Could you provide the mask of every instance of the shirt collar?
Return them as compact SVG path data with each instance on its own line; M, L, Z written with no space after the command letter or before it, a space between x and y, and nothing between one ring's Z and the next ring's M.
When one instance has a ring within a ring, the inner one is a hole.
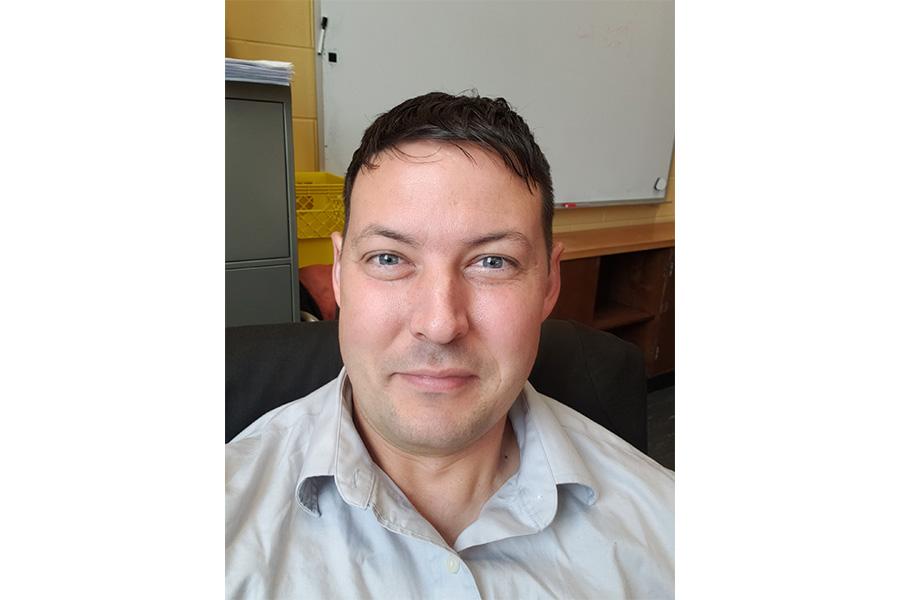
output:
M536 533L550 525L556 516L559 503L559 487L570 488L575 497L586 504L592 504L596 499L596 485L549 404L550 400L539 393L527 382L523 391L511 407L508 415L517 439L520 453L519 469L484 505L478 520L465 529L457 539L454 546L457 551L505 538Z
M350 382L346 375L346 369L342 368L337 378L335 388L337 394L330 394L324 399L325 405L310 433L310 440L305 453L296 488L296 499L304 510L316 516L320 514L318 506L318 491L325 480L333 478L341 497L350 505L360 508L368 507L375 480L375 466L353 423L352 415Z
M533 428L536 432L536 436L540 441L539 448L529 457L534 461L546 464L555 485L570 487L580 501L588 505L594 504L597 499L599 488L598 484L570 439L572 434L565 429L551 407L555 401L538 392L527 381L523 394L525 401L522 405L527 417L524 421L529 429Z
M596 501L598 486L548 403L553 401L538 392L526 381L525 388L509 414L521 453L519 472L510 480L518 487L517 494L529 508L530 528L543 529L553 520L556 510L555 486L570 486L578 499L589 505ZM349 504L358 508L368 508L375 487L377 466L373 462L353 423L350 382L343 367L336 381L335 394L330 394L310 434L309 444L304 455L296 489L296 498L301 507L311 514L319 516L318 491L324 480L333 478L341 497Z

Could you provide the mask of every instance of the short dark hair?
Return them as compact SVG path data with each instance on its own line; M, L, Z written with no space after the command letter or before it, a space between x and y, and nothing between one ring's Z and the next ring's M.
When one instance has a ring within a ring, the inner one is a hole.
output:
M362 167L375 168L374 158L385 150L397 148L401 143L422 140L431 140L452 143L468 155L460 143L471 143L502 158L507 167L525 182L530 191L535 185L540 192L542 207L542 223L548 257L552 246L552 224L554 208L553 190L549 164L525 121L512 109L504 98L491 99L474 94L457 96L440 92L432 92L405 101L377 117L364 133L359 147L354 153L344 180L345 235L349 223L351 212L351 194L357 175Z

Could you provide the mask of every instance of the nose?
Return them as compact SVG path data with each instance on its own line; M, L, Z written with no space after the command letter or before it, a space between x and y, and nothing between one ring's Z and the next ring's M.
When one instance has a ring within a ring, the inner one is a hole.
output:
M410 302L410 317L409 324L411 332L417 339L438 344L448 344L466 335L469 329L467 288L461 274L450 272L423 274L417 280Z

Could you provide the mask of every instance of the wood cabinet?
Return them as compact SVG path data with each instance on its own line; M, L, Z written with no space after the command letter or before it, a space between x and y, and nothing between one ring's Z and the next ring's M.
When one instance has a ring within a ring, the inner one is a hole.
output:
M557 234L554 238L566 245L561 266L562 285L559 299L551 317L574 320L614 334L638 346L644 355L648 378L674 371L674 223L660 224Z

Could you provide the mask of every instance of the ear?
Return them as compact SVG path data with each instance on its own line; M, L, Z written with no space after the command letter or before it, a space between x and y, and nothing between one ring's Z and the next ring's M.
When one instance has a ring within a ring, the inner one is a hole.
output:
M561 282L560 268L561 256L565 246L561 242L557 242L553 244L551 251L547 287L544 300L542 320L547 318L552 311L557 301L560 292Z
M339 308L341 307L340 282L341 284L341 265L340 261L342 252L343 236L337 232L333 232L331 235L333 246L333 257L332 280L333 292L336 303Z

